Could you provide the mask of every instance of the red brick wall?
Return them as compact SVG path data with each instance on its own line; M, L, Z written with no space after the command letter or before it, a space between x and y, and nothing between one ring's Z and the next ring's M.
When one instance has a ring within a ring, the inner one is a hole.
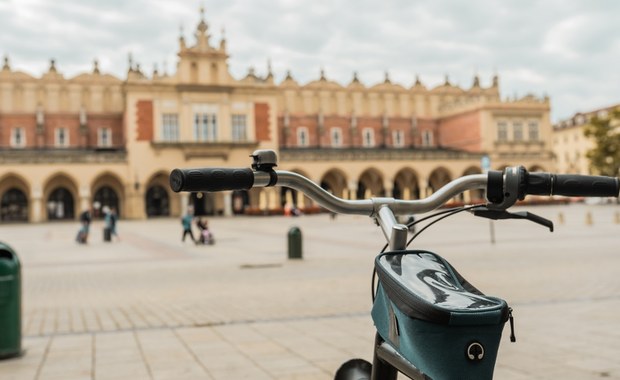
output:
M45 117L45 124L44 135L45 133L44 145L51 147L55 146L55 130L58 128L63 128L67 129L69 137L69 147L75 147L79 146L80 137L79 132L79 119L78 115L51 115L47 114Z
M423 146L423 138L424 132L429 131L432 133L433 137L432 146L436 146L440 145L438 137L438 124L435 120L431 119L417 119L417 128L418 132L415 139L414 145L419 146Z
M269 105L266 103L255 103L255 108L254 112L255 120L255 125L256 137L257 141L271 141L269 118Z
M332 146L331 135L331 128L337 127L341 129L342 133L342 137L341 146L346 147L350 146L351 142L350 123L350 117L332 116L330 117L324 117L324 131L323 135L321 139L321 146Z
M318 134L317 128L318 120L316 115L310 115L308 116L290 116L290 133L289 138L286 145L288 147L294 147L298 146L298 131L301 127L305 127L308 132L308 147L316 147L318 144Z
M90 146L96 146L98 141L98 128L110 128L112 135L112 147L117 147L125 145L125 139L123 125L123 114L108 114L106 115L88 115L88 140Z
M436 132L437 124L434 120L418 119L418 134L412 138L411 129L411 118L389 118L389 123L387 135L383 135L383 117L357 117L357 131L354 137L351 133L351 118L347 116L325 116L323 132L320 142L322 147L331 147L331 127L339 127L342 131L342 147L363 147L362 135L364 128L370 128L374 130L375 147L392 147L394 143L392 133L396 130L403 131L404 147L422 146L421 132L428 130L432 131L434 145L438 144ZM298 147L297 135L299 127L307 127L309 138L308 147L317 147L319 142L318 129L318 115L289 116L289 134L287 139L284 133L284 118L279 116L278 121L281 140L280 144L285 147Z
M389 118L389 130L388 137L387 146L394 146L393 135L393 131L401 131L404 139L404 147L411 145L411 118Z
M438 133L439 141L442 146L455 148L473 152L480 152L482 140L481 131L481 117L479 109L447 118L441 119L438 126Z
M382 132L382 118L359 117L357 120L358 138L357 146L364 146L363 135L364 129L369 128L374 131L374 137L375 147L379 147L384 144Z
M137 109L136 113L137 127L137 141L152 141L154 136L153 102L149 100L138 100L136 107Z
M34 114L4 114L0 116L0 146L5 147L10 147L12 128L19 127L23 128L26 136L26 148L45 147L55 147L55 128L66 128L69 133L69 147L97 147L98 131L99 128L110 128L112 133L112 147L124 146L123 119L123 114L88 114L87 126L88 128L86 144L80 130L79 119L79 114L46 114L45 117L43 137L41 146L37 146L36 119Z
M19 127L23 128L26 136L26 147L31 147L35 146L35 130L36 122L34 114L30 115L2 114L0 116L0 146L5 147L10 147L11 129L15 127Z

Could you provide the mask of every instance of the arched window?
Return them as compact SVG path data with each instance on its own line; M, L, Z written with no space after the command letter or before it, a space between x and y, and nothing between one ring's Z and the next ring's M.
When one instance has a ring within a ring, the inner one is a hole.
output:
M118 216L120 213L120 208L119 199L117 194L111 187L107 186L103 186L97 190L93 198L93 205L96 211L98 216L103 216L102 210L106 207L110 209L115 208Z
M190 196L189 204L193 207L195 217L196 216L213 215L216 213L215 202L215 194L208 192L193 192Z
M16 188L11 188L2 195L0 202L0 221L28 221L28 203L27 198L24 192Z
M146 213L148 217L169 216L170 212L169 205L169 197L167 192L164 186L156 185L149 188L146 193Z
M246 208L250 206L249 192L245 190L240 190L236 191L233 191L232 196L232 208L234 214L243 214Z
M47 203L48 220L69 220L74 218L74 200L73 196L69 190L63 187L58 187L50 193Z

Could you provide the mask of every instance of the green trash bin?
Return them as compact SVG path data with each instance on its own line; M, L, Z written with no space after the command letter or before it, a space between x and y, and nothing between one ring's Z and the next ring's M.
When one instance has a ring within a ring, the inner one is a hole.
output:
M14 250L6 244L0 242L0 359L5 359L22 355L21 342L21 268L19 260Z
M302 235L301 230L297 227L291 227L288 232L288 259L302 259Z

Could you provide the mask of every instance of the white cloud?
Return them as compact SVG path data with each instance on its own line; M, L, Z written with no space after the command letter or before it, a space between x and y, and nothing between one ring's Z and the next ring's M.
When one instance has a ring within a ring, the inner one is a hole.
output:
M499 2L490 0L414 2L407 0L335 0L327 3L310 0L283 0L223 1L206 0L204 4L213 44L219 42L222 27L226 28L231 71L235 77L242 77L251 65L263 74L270 58L276 79L282 79L288 69L302 83L318 78L321 67L325 68L328 78L348 85L355 70L365 84L372 85L383 80L386 69L394 81L410 87L417 73L428 87L442 83L446 73L452 82L468 88L475 73L480 75L483 85L489 85L491 76L498 71L503 94L548 93L552 98L554 118L565 117L592 104L592 98L605 105L620 101L617 86L620 76L616 67L620 59L620 26L615 19L620 12L620 3L610 0L588 3L577 0L514 0ZM92 69L92 59L99 58L101 70L124 78L127 70L127 56L129 51L148 73L156 63L161 71L166 60L169 73L175 68L179 29L182 24L186 39L193 42L193 33L199 20L199 3L193 1L145 0L55 0L0 0L0 53L9 55L13 68L38 75L48 70L50 58L56 58L58 69L69 77Z
M502 73L505 76L510 77L512 81L517 82L528 84L538 85L545 84L548 78L533 70L526 68L516 68L512 69L503 70Z
M564 20L555 25L548 31L544 37L543 48L543 52L551 54L558 54L561 58L568 59L575 59L580 57L580 52L572 45L578 35L588 28L590 24L589 18L585 15L578 15Z

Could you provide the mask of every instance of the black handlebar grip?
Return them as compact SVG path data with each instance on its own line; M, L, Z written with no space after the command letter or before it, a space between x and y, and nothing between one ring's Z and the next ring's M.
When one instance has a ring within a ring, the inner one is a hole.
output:
M547 195L547 196L552 194L552 174L548 173L542 173L538 172L532 173L531 172L526 174L526 184L525 193L520 196L531 195Z
M195 169L175 169L171 172L169 180L172 190L176 192L184 191L195 192L209 191L211 192L229 190L246 190L251 188L254 183L254 174L251 168L199 168Z
M573 196L596 197L618 197L620 190L620 183L618 178L613 177L564 174L536 173L528 173L526 193L533 195L554 195Z
M577 175L555 175L552 192L552 194L570 196L603 197L618 197L620 189L618 178L612 177Z

